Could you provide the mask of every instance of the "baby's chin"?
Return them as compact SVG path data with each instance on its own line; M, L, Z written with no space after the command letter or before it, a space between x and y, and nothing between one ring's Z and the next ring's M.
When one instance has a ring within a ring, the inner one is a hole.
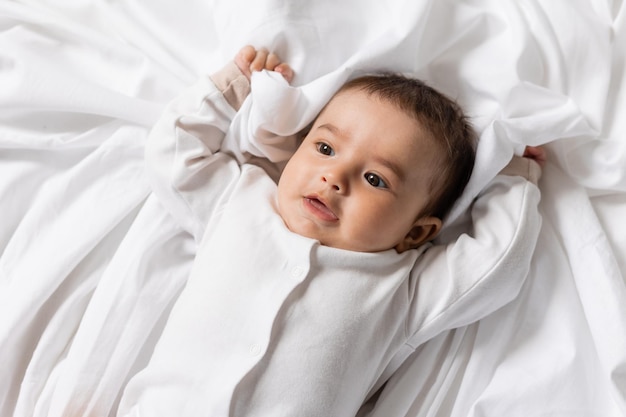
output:
M356 252L362 252L366 253L381 252L394 248L396 246L385 247L381 247L380 241L371 242L361 239L348 236L339 230L327 231L319 230L319 226L296 213L291 213L283 209L277 200L277 211L283 222L289 231L303 237L318 241L321 245L338 249Z
M388 249L381 248L373 244L368 245L363 242L356 240L344 238L343 236L334 236L331 234L321 234L310 228L304 227L298 227L298 223L293 228L283 219L286 226L291 232L310 239L318 241L323 246L330 247L336 249L355 252L368 253L381 252Z

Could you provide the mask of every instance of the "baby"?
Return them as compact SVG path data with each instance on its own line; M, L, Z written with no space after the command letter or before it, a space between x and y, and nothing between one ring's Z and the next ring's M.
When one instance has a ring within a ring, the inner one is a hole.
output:
M260 166L239 162L223 149L224 141L247 132L233 131L230 123L249 91L250 72L263 69L280 73L291 82L293 70L268 51L245 47L223 71L201 80L172 103L150 134L146 154L148 175L156 195L178 222L194 236L199 246L190 278L173 308L147 367L131 379L121 399L118 416L352 416L418 346L445 330L469 324L496 310L516 296L526 276L540 226L537 186L542 149L529 149L529 158L517 158L505 174L497 176L472 206L473 232L444 247L429 243L441 229L442 221L468 181L474 162L473 132L459 108L447 98L418 81L395 75L367 76L350 81L339 90L321 112L282 173L277 185Z

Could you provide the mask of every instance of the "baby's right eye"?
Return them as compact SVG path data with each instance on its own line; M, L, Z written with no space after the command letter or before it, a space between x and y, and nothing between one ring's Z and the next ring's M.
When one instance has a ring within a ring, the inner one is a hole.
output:
M317 150L322 154L328 156L334 156L334 151L331 146L323 142L320 142L316 144Z

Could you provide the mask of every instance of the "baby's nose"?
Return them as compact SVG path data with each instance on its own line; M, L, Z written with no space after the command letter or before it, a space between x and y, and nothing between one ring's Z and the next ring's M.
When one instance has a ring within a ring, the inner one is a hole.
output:
M326 183L332 188L337 191L340 191L342 187L341 188L337 181L333 181L332 177L328 175L324 175L323 177L322 175L322 181Z
M343 193L347 192L347 180L345 179L345 175L341 175L341 173L330 171L321 176L322 181L330 187L333 191Z

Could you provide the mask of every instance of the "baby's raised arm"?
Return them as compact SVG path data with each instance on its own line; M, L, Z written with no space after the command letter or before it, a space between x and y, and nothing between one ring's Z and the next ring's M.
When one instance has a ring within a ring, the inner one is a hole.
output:
M480 319L496 310L516 297L528 273L541 225L541 218L538 208L540 193L537 184L541 175L541 163L546 161L545 149L539 147L527 149L523 157L516 156L509 164L486 188L476 200L471 208L472 230L448 245L434 246L426 251L413 270L414 289L410 293L414 295L412 302L413 309L408 327L413 335L408 344L414 348L444 330L466 325Z
M200 240L208 219L238 179L240 168L233 155L223 151L226 132L230 132L231 150L238 148L237 140L245 141L247 132L240 126L233 126L232 122L250 91L250 77L253 71L265 69L278 72L288 81L293 78L293 70L279 59L277 55L264 49L257 50L249 45L239 51L234 60L209 77L203 76L193 85L184 91L169 104L151 131L146 147L146 168L147 176L156 195L183 227Z
M287 64L281 61L277 54L271 53L266 48L256 49L249 45L244 47L238 52L233 60L227 64L220 70L210 76L211 80L222 94L226 100L235 110L239 109L250 92L250 79L253 72L265 70L274 71L281 74L288 83L292 81L294 74L292 68Z

